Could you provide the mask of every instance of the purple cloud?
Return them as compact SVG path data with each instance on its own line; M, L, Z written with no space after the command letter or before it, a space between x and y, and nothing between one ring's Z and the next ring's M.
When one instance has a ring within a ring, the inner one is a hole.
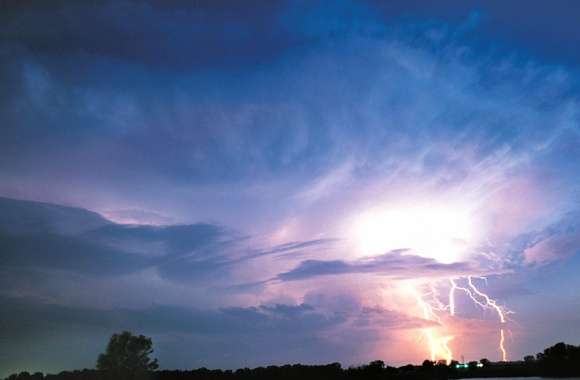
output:
M282 281L291 281L304 280L322 276L352 274L374 274L398 278L446 277L463 275L477 272L476 268L471 264L463 262L447 264L440 263L436 260L406 253L406 250L397 250L381 255L349 261L341 260L309 260L303 261L292 270L280 274L275 278Z

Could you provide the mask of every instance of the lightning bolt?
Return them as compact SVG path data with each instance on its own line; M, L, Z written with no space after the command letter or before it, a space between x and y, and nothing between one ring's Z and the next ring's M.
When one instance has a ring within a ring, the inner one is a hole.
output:
M436 322L442 327L429 327L421 329L423 335L426 341L428 350L430 354L431 362L443 358L449 365L453 357L453 353L449 346L449 342L455 338L440 332L444 326L442 316L448 312L450 316L455 316L457 311L456 296L458 291L465 293L474 304L485 310L489 310L497 315L500 323L498 350L501 355L501 360L506 361L508 356L505 344L505 326L508 320L507 316L513 312L502 306L498 305L497 301L492 298L477 287L471 275L464 278L449 278L450 285L447 304L441 302L437 288L433 282L428 284L429 292L419 292L419 287L409 283L409 288L424 319ZM465 286L460 286L459 281L464 282Z
M444 358L447 364L450 364L453 357L452 352L448 344L454 337L452 336L440 336L434 327L422 328L423 335L424 335L426 339L430 354L430 360L435 361L439 358ZM424 318L431 321L436 321L441 324L442 322L440 316L436 313L442 305L438 303L437 294L432 287L431 292L425 295L420 294L415 287L410 286L410 290L414 297L418 306L421 310ZM430 296L437 300L435 306L428 302L425 297Z
M500 336L498 350L501 352L502 360L507 362L507 351L505 347L505 335L503 325L507 323L506 315L511 314L511 311L498 305L496 301L480 290L474 284L471 276L467 276L468 287L462 287L457 284L456 279L450 278L449 280L451 285L449 292L449 311L451 316L455 315L456 304L455 303L455 292L459 290L463 291L474 303L484 309L488 309L494 311L497 315L502 325L500 329Z
M502 354L502 359L504 362L507 361L507 352L504 345L505 339L504 334L504 330L502 327L500 330L500 339L499 348Z
M506 324L505 314L507 313L501 307L497 305L496 301L490 298L490 297L483 293L473 284L471 275L470 277L469 275L468 280L469 287L473 290L474 294L475 293L479 296L484 299L484 303L479 302L477 303L483 307L490 308L496 311L500 320L502 324Z
M455 292L457 288L457 284L453 278L448 279L450 280L451 285L449 293L449 309L450 315L454 316L455 314Z

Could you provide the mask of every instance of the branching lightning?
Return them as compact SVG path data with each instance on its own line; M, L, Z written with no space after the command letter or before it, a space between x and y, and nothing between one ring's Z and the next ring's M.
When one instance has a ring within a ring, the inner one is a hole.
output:
M457 291L464 292L474 304L486 310L490 310L497 314L500 324L498 350L501 355L501 360L506 361L508 356L505 344L505 326L507 322L507 315L513 313L504 307L497 304L497 301L493 299L478 288L475 284L472 276L466 276L466 286L459 285L459 278L449 278L450 285L449 289L447 306L440 300L436 289L433 284L429 284L430 292L421 294L417 289L411 287L415 300L425 319L443 324L441 314L448 312L450 316L456 316L456 295ZM430 354L431 360L443 359L449 364L454 356L448 344L454 337L438 333L436 326L422 329L423 334L426 338Z
M411 203L393 200L373 207L354 218L352 222L353 239L364 254L389 251L403 247L411 253L445 264L459 263L465 254L478 248L484 235L480 235L477 213L478 207L468 199L453 199L436 195L427 199L418 198ZM444 282L409 280L410 293L405 292L405 297L416 303L416 315L426 320L428 325L420 329L432 361L444 359L449 364L453 357L451 344L457 332L448 328L447 324L456 321L459 306L457 295L463 292L467 297L460 300L471 300L478 308L491 311L500 321L498 350L501 360L507 360L508 354L506 348L507 317L511 312L479 288L477 278L487 282L486 278L463 275L455 275ZM487 259L497 259L494 253L486 252L482 253ZM448 294L441 294L442 290L448 290Z
M421 329L426 339L429 348L431 361L434 361L438 358L444 358L447 364L451 363L453 355L448 343L455 337L451 336L440 336L434 327L429 327ZM423 316L426 320L442 322L440 316L434 311L438 308L434 308L431 303L425 301L425 295L420 294L413 286L410 289L416 300L417 304L422 311ZM429 294L437 296L433 291Z
M504 330L502 327L500 330L500 337L499 348L502 354L502 359L503 361L507 361L507 352L504 345L505 339L504 334Z
M485 308L490 308L496 311L500 320L502 324L506 323L505 315L509 311L504 311L501 307L497 305L496 301L492 299L488 296L480 291L473 283L471 277L468 277L468 282L469 286L473 291L477 295L484 299L485 303L478 302L473 296L469 296L481 306Z
M468 287L462 287L457 285L455 279L450 278L451 287L449 293L449 309L451 315L455 315L455 297L454 297L456 290L461 290L477 305L485 309L489 309L493 311L497 314L502 326L500 329L500 336L498 350L501 352L502 360L507 362L507 352L505 346L505 338L503 325L505 325L507 320L505 315L513 313L512 312L498 305L496 301L480 290L474 284L471 276L467 276Z

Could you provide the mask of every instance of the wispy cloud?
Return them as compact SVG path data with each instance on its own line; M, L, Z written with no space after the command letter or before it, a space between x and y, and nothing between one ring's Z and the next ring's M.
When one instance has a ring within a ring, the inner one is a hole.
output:
M397 279L408 279L435 278L461 276L479 272L476 268L468 263L462 263L442 264L433 259L409 254L404 250L398 250L389 253L351 261L337 260L326 261L322 260L309 260L303 261L295 268L287 272L279 274L275 279L287 281L305 280L321 276L357 274L375 274Z
M103 328L126 325L115 319L140 321L135 326L161 333L207 337L187 323L194 321L214 332L222 328L241 338L244 329L260 332L337 328L328 335L342 336L340 328L364 350L371 346L355 336L372 340L381 325L384 330L424 326L425 321L390 310L395 301L369 295L411 279L525 271L562 260L573 260L580 246L577 223L569 216L578 214L580 143L579 73L498 39L497 30L532 33L520 41L549 50L565 36L571 48L579 44L570 28L578 23L569 6L531 7L524 21L517 5L501 12L495 4L481 4L481 11L460 1L418 6L411 2L294 2L227 4L216 2L156 1L50 2L7 0L0 27L0 195L77 206L84 209L0 199L0 294L43 301L38 310L54 323L66 312L81 317L74 308L89 308L87 320L98 322L92 313L107 315ZM352 219L366 210L417 204L467 207L475 228L461 262L446 265L427 257L429 252L397 251L361 258L350 230ZM308 299L314 289L327 294L332 286L352 295L356 305L348 316L333 314L340 301L322 311ZM311 347L312 358L321 358L328 344L299 334L293 344ZM540 28L547 14L560 16L549 28ZM223 356L221 341L204 358ZM177 307L148 307L166 301ZM105 304L116 311L91 310ZM365 336L356 326L371 325ZM126 302L135 309L118 310ZM256 348L248 343L241 354Z

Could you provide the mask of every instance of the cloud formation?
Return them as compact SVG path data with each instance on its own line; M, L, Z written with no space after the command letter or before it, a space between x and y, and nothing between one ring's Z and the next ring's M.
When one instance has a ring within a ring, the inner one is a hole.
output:
M228 4L212 1L111 1L84 3L7 0L0 15L0 193L0 235L0 296L25 318L2 314L13 333L34 325L47 331L62 321L100 331L99 339L122 326L157 334L168 364L191 366L191 351L208 346L195 363L222 365L227 332L243 347L226 361L250 366L254 357L283 362L304 359L353 362L384 357L402 361L425 358L397 333L427 325L415 315L395 289L400 282L473 274L490 274L490 294L525 300L514 305L533 317L543 305L530 295L550 296L570 286L558 283L560 276L573 282L579 244L577 224L580 150L578 64L576 17L567 4L557 1L548 8L523 3L487 2L475 8L463 1L448 0L434 6L412 2L293 2ZM442 265L425 251L361 252L352 234L352 220L365 211L417 205L465 209L475 227L461 262ZM66 352L66 338L48 334L43 348L57 346ZM278 330L287 343L284 354L267 336ZM574 294L560 302L567 315L577 312ZM542 341L521 333L521 353ZM74 364L84 365L98 350L77 340L88 351ZM61 363L78 353L69 352L45 362ZM389 333L392 346L375 343ZM21 346L10 356L16 364ZM550 339L563 332L556 325ZM261 336L250 340L246 330Z
M478 270L468 263L462 263L442 264L431 258L426 258L407 253L406 250L398 250L380 255L351 261L335 260L331 261L313 260L302 261L297 267L287 272L280 274L275 278L284 281L292 281L310 279L320 276L352 274L377 274L382 276L400 279L445 278L475 274Z
M91 344L100 348L104 347L108 332L120 329L135 331L146 331L156 339L156 355L167 363L186 368L191 362L185 361L182 354L175 353L175 340L181 345L191 349L212 365L225 367L242 366L245 362L264 365L286 360L289 353L295 361L310 362L309 356L323 347L332 355L343 358L346 341L333 337L336 330L359 336L360 340L369 339L387 326L390 330L411 329L433 325L433 322L378 308L351 309L348 313L326 313L310 305L275 304L252 307L232 307L213 310L179 306L157 305L142 309L119 308L106 310L93 308L44 303L34 299L0 297L3 305L13 312L0 314L0 331L5 339L15 339L32 345L34 350L49 344L51 335L74 336L78 339L95 341ZM0 351L2 359L0 363L5 370L16 370L15 363L18 359L7 344ZM95 358L82 351L73 356L88 365ZM216 352L227 353L226 358L222 355L215 357ZM238 349L247 346L247 351Z

